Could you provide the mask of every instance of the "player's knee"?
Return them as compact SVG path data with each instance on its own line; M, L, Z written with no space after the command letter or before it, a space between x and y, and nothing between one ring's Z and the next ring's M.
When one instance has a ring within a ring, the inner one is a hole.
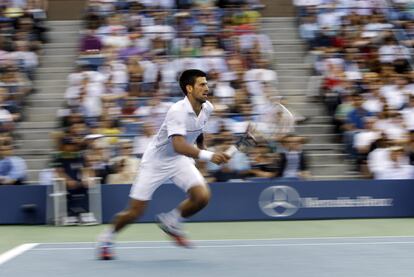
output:
M198 205L198 206L203 207L207 205L210 199L210 192L206 190L206 191L201 192L194 195L192 200Z

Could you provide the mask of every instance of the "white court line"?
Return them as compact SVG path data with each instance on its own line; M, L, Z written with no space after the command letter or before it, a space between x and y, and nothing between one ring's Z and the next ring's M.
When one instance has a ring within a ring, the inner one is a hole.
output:
M252 239L231 239L199 240L190 240L196 242L223 242L230 241L228 242L251 241L282 241L287 240L285 241L294 240L325 240L348 239L394 239L405 238L410 239L410 238L414 239L414 236L367 236L351 237L353 236L345 237L338 237L332 236L334 237L305 237L291 238L293 237L287 238L274 238ZM168 240L142 240L140 241L117 241L117 244L132 243L172 243ZM97 243L95 242L88 242L82 241L84 242L50 242L40 243L43 245L55 245L76 244L86 244Z
M14 258L35 247L40 244L36 243L26 243L28 244L23 244L16 247L0 255L0 265L1 265Z
M323 243L285 243L273 244L240 244L218 245L198 245L194 248L242 248L263 247L267 247L306 246L332 246L355 245L386 245L409 244L414 244L414 241L394 241L386 242L379 241L375 242L353 242ZM116 247L116 249L177 249L177 246L130 246L132 247L124 246L125 247ZM67 248L41 248L31 250L33 251L49 251L72 250L89 250L96 249L93 247L69 247Z

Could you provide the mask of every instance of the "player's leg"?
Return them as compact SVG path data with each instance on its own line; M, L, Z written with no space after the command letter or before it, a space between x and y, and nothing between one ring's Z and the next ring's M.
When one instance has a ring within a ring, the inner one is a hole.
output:
M209 188L206 184L196 184L190 187L187 192L188 198L181 202L177 209L180 213L183 218L188 218L192 216L204 208L208 203L210 199L211 195Z
M160 228L172 237L176 241L178 245L188 247L190 246L186 238L185 232L183 230L182 223L185 219L195 214L202 209L208 204L210 197L210 190L203 177L191 161L189 159L185 160L178 162L173 176L171 179L177 186L187 192L188 197L174 209L167 213L164 213L157 216Z
M112 247L115 237L124 227L133 222L143 214L154 192L168 177L168 171L159 168L154 166L146 165L148 166L141 166L139 175L132 186L130 194L130 203L128 208L116 215L112 223L98 238L99 255L101 259L112 259Z
M118 233L121 230L127 225L133 222L143 214L147 206L148 201L143 201L135 199L131 199L130 202L129 207L116 215L112 224L114 233Z
M104 260L109 260L113 259L113 242L117 233L123 229L124 227L133 222L143 214L147 205L148 201L143 201L132 199L130 201L129 207L116 215L113 222L98 238L98 258Z

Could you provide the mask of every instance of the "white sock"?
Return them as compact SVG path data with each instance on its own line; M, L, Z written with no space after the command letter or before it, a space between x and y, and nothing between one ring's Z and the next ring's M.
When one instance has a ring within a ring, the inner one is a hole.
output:
M174 209L167 213L167 214L175 223L179 223L185 220L184 219L181 215L181 212L177 209L176 208Z
M115 227L111 226L107 228L106 228L101 235L101 239L106 241L110 241L114 240L116 234L114 230L114 228Z

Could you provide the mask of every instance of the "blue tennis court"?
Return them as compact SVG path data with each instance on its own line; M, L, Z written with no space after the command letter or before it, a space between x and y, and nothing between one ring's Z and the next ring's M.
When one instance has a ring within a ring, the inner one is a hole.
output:
M0 265L0 276L11 276L15 277L28 276L34 277L55 276L75 276L79 277L108 276L120 276L124 277L135 276L212 276L288 276L292 277L307 276L359 276L363 277L374 276L412 276L414 269L414 237L365 237L361 238L319 238L240 240L206 240L194 241L195 249L178 248L166 241L126 242L118 243L116 249L117 259L112 261L100 261L95 259L94 243L54 243L28 244L21 246L21 251L14 257Z

